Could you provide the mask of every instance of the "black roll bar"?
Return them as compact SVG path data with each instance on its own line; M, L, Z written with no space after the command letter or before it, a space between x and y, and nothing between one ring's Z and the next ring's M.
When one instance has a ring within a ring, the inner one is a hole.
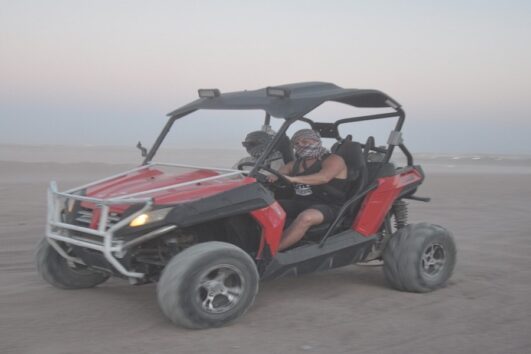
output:
M148 164L152 159L156 153L166 136L171 129L172 126L176 120L181 118L195 111L196 110L185 112L181 114L170 117L153 145L147 155L144 159L142 165Z
M413 158L411 153L410 152L404 144L400 144L399 147L402 152L403 152L407 159L407 165L409 166L413 166Z
M345 214L347 210L353 203L357 202L368 193L379 186L377 182L373 182L373 183L363 190L359 192L344 204L341 208L337 216L327 230L327 231L320 241L319 243L319 247L322 247L328 238L332 233L335 229L337 225L342 219L343 215Z
M371 115L356 117L344 118L332 123L336 128L340 125L345 123L365 121L386 118L399 117L394 130L399 132L402 128L405 118L405 113L400 107L396 107L394 112ZM195 111L195 109L190 111L184 112L178 115L171 116L168 120L155 142L144 159L141 165L145 165L151 161L171 128L175 121ZM281 137L287 130L292 123L298 120L306 122L311 125L317 123L308 118L302 116L296 118L286 119L279 131L275 136L262 155L256 162L256 166L261 165L277 144ZM384 158L384 162L389 162L394 149L394 145L389 144ZM412 159L411 155L405 146L399 146L408 159L408 165L412 165ZM254 176L258 169L253 168L249 174L250 176ZM266 113L265 121L267 124L270 120L270 115Z
M399 116L399 118L397 122L394 130L398 132L400 132L402 128L405 118L405 112L400 108L396 108L396 110ZM386 153L383 161L384 163L388 163L392 155L394 149L394 145L390 144L388 144L387 152Z

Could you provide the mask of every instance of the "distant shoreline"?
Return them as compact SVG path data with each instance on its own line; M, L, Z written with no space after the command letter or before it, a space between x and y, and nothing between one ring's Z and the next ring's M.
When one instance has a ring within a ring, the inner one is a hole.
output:
M17 170L23 173L30 173L37 172L41 169L49 170L58 169L69 169L75 166L89 165L97 169L101 168L124 169L128 166L139 166L143 160L139 150L134 147L112 146L77 146L55 145L26 145L0 144L0 176L16 176ZM427 153L414 153L414 163L422 166L427 173L474 174L531 174L531 155L518 155ZM207 167L231 168L246 152L242 149L222 149L192 148L183 149L173 148L169 148L160 150L154 161L197 165ZM399 166L404 165L406 160L399 150L392 159Z
M139 152L135 145L99 145L83 144L79 145L59 144L26 144L4 143L0 143L0 152L4 149L37 149L41 150L62 149L87 150L115 150ZM492 158L513 159L517 160L522 159L531 159L531 153L512 153L508 154L504 153L478 152L436 152L425 151L421 152L412 152L416 157L421 158L425 157L430 159L439 158L465 159L470 158ZM226 148L195 146L179 147L173 146L169 146L165 149L172 150L194 150L211 151L215 150L232 151L241 151L241 149L228 147ZM146 149L152 145L145 145Z

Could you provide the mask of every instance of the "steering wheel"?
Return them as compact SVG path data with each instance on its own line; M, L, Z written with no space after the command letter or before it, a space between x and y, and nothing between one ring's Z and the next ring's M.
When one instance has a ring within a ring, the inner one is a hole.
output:
M292 183L285 177L277 171L267 166L263 165L259 165L258 168L260 170L264 170L274 175L278 178L273 184L281 188L289 187ZM258 172L257 180L262 183L272 183L267 180L267 176ZM243 170L243 167L247 166L251 166L253 167L257 165L253 162L245 162L237 165L238 170Z

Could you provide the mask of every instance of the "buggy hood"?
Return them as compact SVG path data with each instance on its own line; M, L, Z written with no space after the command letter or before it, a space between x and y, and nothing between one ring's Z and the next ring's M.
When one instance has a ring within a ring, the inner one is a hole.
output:
M154 204L159 205L183 203L212 196L219 193L236 188L243 185L255 182L255 178L236 176L230 176L222 178L180 186L173 188L156 191L161 188L214 176L219 175L216 171L205 169L197 170L180 174L171 173L167 173L155 168L147 168L107 181L101 183L91 187L86 190L86 196L102 199L126 198L131 195L135 198L145 198L149 197L153 198ZM115 211L123 211L128 205L116 205L111 208ZM86 202L81 205L88 207L93 206L93 203Z

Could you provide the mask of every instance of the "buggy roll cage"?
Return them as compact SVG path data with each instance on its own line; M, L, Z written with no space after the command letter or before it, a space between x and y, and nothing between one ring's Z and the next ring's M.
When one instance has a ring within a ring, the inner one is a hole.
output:
M339 135L338 127L343 124L357 122L380 119L398 117L398 120L387 141L388 147L385 149L378 147L371 147L371 149L385 154L383 162L388 163L391 157L395 146L399 147L406 157L408 166L413 166L413 157L407 148L403 143L401 131L405 118L405 113L399 106L391 107L396 111L394 112L361 116L340 119L333 123L327 123L315 122L310 119L303 116L289 119L286 119L279 130L268 145L261 156L256 162L256 166L249 172L249 176L255 176L258 169L256 167L263 164L268 155L276 148L282 136L284 136L290 125L297 121L303 121L309 124L313 130L318 131L322 137L329 138L335 138L340 142L344 139ZM142 166L150 163L166 136L169 132L175 121L196 111L194 110L181 115L171 116L143 161ZM264 125L269 125L271 115L266 113Z
M217 89L200 89L198 99L169 113L169 119L144 160L143 165L150 162L175 121L198 110L262 110L266 112L265 123L268 124L271 116L286 119L280 130L266 148L261 158L257 161L257 165L262 164L266 158L277 145L281 137L292 123L298 120L307 122L324 137L331 137L342 141L336 128L341 124L360 121L393 117L399 117L398 121L388 140L388 146L385 150L385 162L389 161L395 146L399 146L408 159L408 165L412 165L412 156L403 145L400 131L406 115L398 102L381 91L366 89L345 89L331 83L321 82L302 82L258 89L224 93ZM304 116L327 101L332 101L362 108L391 108L396 112L341 119L333 123L320 123L314 122ZM257 171L253 169L249 175L254 176Z

